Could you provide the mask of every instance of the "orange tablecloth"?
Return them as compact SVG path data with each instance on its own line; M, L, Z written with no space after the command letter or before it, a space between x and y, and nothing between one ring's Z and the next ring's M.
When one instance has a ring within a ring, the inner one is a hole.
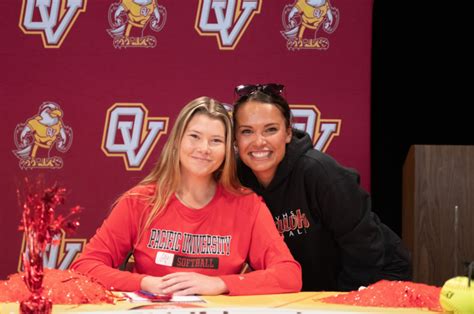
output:
M115 312L126 311L132 309L140 309L142 313L173 313L216 314L267 313L299 313L303 314L320 313L437 313L426 309L402 308L384 308L362 307L322 303L319 299L335 294L337 292L299 292L301 293L280 294L253 296L206 296L202 298L207 302L193 303L133 303L126 301L120 301L115 304L103 304L99 305L95 304L85 305L53 305L53 313L76 312ZM19 306L17 303L4 303L0 305L0 313L17 313Z

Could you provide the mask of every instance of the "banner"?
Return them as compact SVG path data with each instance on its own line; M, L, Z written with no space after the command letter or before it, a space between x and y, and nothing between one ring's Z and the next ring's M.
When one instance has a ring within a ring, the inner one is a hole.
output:
M370 85L372 0L218 0L173 1L165 0L19 0L0 2L0 8L4 14L0 22L2 35L1 56L3 74L0 80L0 112L3 119L2 139L0 143L1 245L0 280L22 268L20 255L24 247L22 233L18 231L21 213L15 191L24 177L33 177L43 174L49 183L57 182L69 190L64 210L78 204L85 208L80 218L81 225L77 233L71 236L63 234L45 256L46 267L67 269L108 214L114 201L149 172L158 157L179 110L190 101L200 96L210 96L230 105L236 100L233 90L236 85L248 83L280 83L285 85L285 95L292 107L295 126L305 130L312 136L315 147L333 156L343 165L357 169L361 174L363 188L370 189Z

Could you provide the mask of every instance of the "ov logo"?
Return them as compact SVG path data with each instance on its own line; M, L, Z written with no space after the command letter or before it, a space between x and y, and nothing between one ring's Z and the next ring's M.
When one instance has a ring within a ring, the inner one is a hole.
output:
M101 148L107 156L112 157L116 156L123 157L126 169L130 171L141 170L155 146L161 136L167 133L168 121L168 117L148 117L148 110L142 103L117 103L108 109Z
M26 34L41 34L44 48L59 48L67 35L78 16L80 12L85 12L87 0L23 0L19 26L22 31ZM34 21L34 16L40 19Z
M199 4L195 24L195 28L200 36L216 36L218 40L219 50L234 50L239 41L255 14L260 13L263 0L199 0ZM211 8L214 12L213 22L210 22L211 16Z
M315 149L325 152L335 136L339 136L341 125L341 119L320 119L321 114L317 107L313 105L290 105L294 123L292 126L306 132L311 136L313 143Z
M51 243L46 246L43 256L43 268L65 270L70 268L71 265L78 256L83 250L88 239L74 239L65 237L65 233L62 229L60 234L54 236ZM19 273L24 270L23 259L23 254L29 255L29 252L27 248L25 236L23 238L22 246L19 258L18 269Z

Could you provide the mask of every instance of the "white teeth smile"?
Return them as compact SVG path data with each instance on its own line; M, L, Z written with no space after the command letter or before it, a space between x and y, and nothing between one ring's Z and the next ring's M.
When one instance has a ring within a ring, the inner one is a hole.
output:
M262 152L251 152L250 155L255 158L268 158L270 156L271 152L269 151L266 151Z

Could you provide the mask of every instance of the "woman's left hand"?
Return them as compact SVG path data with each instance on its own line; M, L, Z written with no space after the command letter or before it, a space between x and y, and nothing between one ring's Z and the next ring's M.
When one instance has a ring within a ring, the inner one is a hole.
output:
M229 289L221 278L212 276L208 276L193 272L178 272L166 275L161 278L162 280L161 288L164 293L175 295L192 295L196 294L201 295L217 295L227 293Z

